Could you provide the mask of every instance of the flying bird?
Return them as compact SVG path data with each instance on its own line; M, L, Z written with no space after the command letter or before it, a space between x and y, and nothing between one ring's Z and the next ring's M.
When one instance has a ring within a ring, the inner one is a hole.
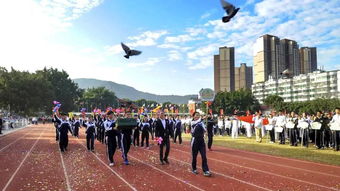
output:
M222 20L225 23L229 22L230 20L231 19L236 15L240 8L235 8L235 6L224 0L220 0L223 8L227 13L228 15L223 17Z
M124 57L128 59L129 59L130 56L133 56L141 54L143 52L136 50L131 50L128 46L123 43L121 43L121 45L126 54Z

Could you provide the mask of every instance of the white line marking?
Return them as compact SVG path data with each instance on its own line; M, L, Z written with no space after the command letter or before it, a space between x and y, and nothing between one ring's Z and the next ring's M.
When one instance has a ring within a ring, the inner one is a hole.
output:
M185 181L174 176L154 166L144 162L130 155L128 156L136 160L141 163L150 167L167 175L185 184L189 185L189 186L201 191L205 191L204 190L189 183L185 182Z
M336 190L337 191L338 189L321 185L320 185L306 181L298 179L285 176L265 171L264 171L257 169L249 167L247 167L240 165L229 162L222 161L217 159L209 158L209 160L217 161L218 162L235 166L242 168L243 168L259 172L270 175L279 177L284 178L295 181L301 182L307 184L309 184L315 186L332 190ZM190 154L190 153L177 149L174 149L173 147L173 149L183 153Z
M58 147L60 155L62 163L62 165L66 181L67 189L68 191L72 191L71 188L67 173L63 158L62 154L59 148Z
M96 155L95 153L91 152L101 163L111 171L119 178L131 188L132 190L136 191L138 190L129 183L115 171L111 168ZM77 142L85 148L87 150L86 146L80 143L79 143L79 139L77 139Z
M302 168L291 166L280 164L270 162L266 161L259 160L246 157L242 156L236 155L220 152L216 151L218 152L214 152L214 153L223 155L235 157L244 159L254 161L277 166L288 168L300 170L312 173L335 177L340 178L340 176L327 173L315 171ZM273 157L277 158L277 157L269 155L264 155L266 156ZM182 145L188 147L190 146L184 145ZM279 158L281 158L280 156Z
M40 139L42 134L45 132L45 128L44 131L40 133L40 136L39 137L35 142L31 148L22 161L18 167L9 180L3 189L3 191L5 191L8 187L12 181L19 170L22 166L25 161L35 146Z
M25 136L29 134L31 132L28 132L26 133L22 136L17 139L11 143L7 145L1 149L0 148L0 152L1 152L16 142L21 139Z
M272 191L272 190L256 185L252 183L241 180L233 177L222 174L214 171L209 171L213 173L213 174L217 174L226 178L234 180L242 183L247 184L252 186L263 190ZM172 159L181 163L187 164L187 165L191 166L191 164L190 163L178 160L172 157L169 157ZM146 150L153 153L154 153L158 154L155 152L150 150ZM200 167L197 168L201 169Z
M269 157L278 158L278 159L294 161L309 164L313 164L321 166L325 166L333 168L339 168L340 170L340 167L338 166L325 164L313 162L311 161L307 161L300 159L296 159L284 157L272 155L261 153L254 152L250 151L239 150L231 148L219 146L218 145L214 147L220 148L227 151L233 151L240 152L251 155L256 155Z

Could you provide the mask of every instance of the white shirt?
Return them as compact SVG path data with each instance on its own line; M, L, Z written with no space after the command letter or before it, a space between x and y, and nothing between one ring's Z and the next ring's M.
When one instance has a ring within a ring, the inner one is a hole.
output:
M166 129L166 123L165 119L161 119L162 124L164 129Z
M286 117L283 115L281 115L276 118L277 120L276 121L276 125L282 127L286 124Z
M339 123L340 125L340 114L335 114L337 115L334 115L330 123Z
M112 123L114 123L114 120L106 120L104 123L104 127L106 132L112 130L112 126L111 128Z
M253 119L254 123L254 127L257 128L261 128L262 126L262 124L263 118L258 116L255 116Z

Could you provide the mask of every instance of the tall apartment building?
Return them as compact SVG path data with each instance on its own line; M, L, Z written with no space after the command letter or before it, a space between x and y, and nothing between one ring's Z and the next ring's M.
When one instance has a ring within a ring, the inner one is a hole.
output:
M279 72L281 73L283 70L288 69L292 77L300 74L301 72L301 67L299 53L299 46L297 42L293 40L286 39L282 39L281 41L280 39L281 49L281 54L282 56L280 61L281 69Z
M235 54L234 47L220 47L219 50L219 55L215 55L214 58L214 82L215 92L224 91L234 91L235 89Z
M249 67L245 64L247 63L241 63L240 67L235 67L235 90L244 89L251 89L251 88L253 81L253 71L252 67Z
M270 79L278 79L282 76L282 72L288 69L290 77L296 76L302 73L304 74L315 71L317 68L317 57L316 48L310 48L304 47L300 49L298 44L295 40L284 39L280 40L278 37L271 35L266 34L257 39L256 43L254 45L254 83L264 82Z
M255 83L263 82L268 80L270 76L275 79L277 79L282 71L282 67L283 68L280 64L281 49L280 44L280 40L278 37L266 34L257 39L257 40L254 46L254 79Z
M316 71L317 69L317 51L316 47L301 47L299 53L300 51L300 61L301 73L304 74L310 73Z
M313 100L319 98L336 98L340 97L340 69L335 71L315 71L312 73L305 74L301 74L292 78L282 79L271 79L265 82L257 83L252 85L252 90L253 94L258 101L262 104L268 95L273 95L277 94L283 98L285 102L293 102L306 101Z

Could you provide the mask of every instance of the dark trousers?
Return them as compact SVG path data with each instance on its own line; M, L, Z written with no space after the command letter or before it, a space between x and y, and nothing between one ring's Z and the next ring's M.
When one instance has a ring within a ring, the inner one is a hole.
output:
M321 148L324 147L324 131L322 130L317 130L316 133L316 144L317 148Z
M295 128L291 129L289 129L290 141L291 146L297 146L297 129Z
M168 157L170 150L170 139L168 138L163 138L163 140L161 144L160 145L160 161L167 160L168 158ZM166 154L163 154L163 150L164 146L166 148L165 153Z
M280 144L285 144L285 129L282 129L284 130L280 133L279 134Z
M270 139L271 142L275 142L275 134L274 129L273 129L269 131Z
M127 156L130 149L131 143L132 142L131 138L131 134L121 134L121 147L124 159L127 160Z
M144 141L145 139L146 147L149 147L149 132L147 131L142 131L142 134L141 147L145 146L144 145Z
M207 163L206 150L205 145L204 138L192 138L191 142L192 152L192 170L197 170L197 166L196 168L197 162L197 158L198 152L200 152L202 159L202 169L204 172L209 171L208 165Z
M139 141L140 143L139 138L140 134L139 130L135 130L134 132L133 145L136 146L136 145L139 146Z
M327 128L324 132L324 146L326 147L330 147L331 143L331 131L328 129Z
M59 140L59 145L60 149L62 152L66 150L67 150L68 142L68 136L67 134L65 135L60 135Z
M174 138L174 142L175 144L178 136L179 142L179 144L182 144L182 138L181 133L182 135L181 129L179 129L175 128Z
M155 129L156 128L152 126L151 129L151 135L153 141L154 139Z
M213 132L208 132L208 149L211 149L213 141L213 135L214 137Z
M0 125L0 134L2 134L2 125Z
M340 147L340 131L333 131L333 138L334 142L333 146L334 150L339 151Z
M94 140L95 138L93 134L91 135L87 135L86 137L87 145L87 149L90 150L94 150Z
M108 136L107 141L107 150L108 158L111 164L112 163L115 161L113 161L113 157L117 147L117 143L116 136Z
M74 136L79 137L79 127L75 126L74 129Z
M302 142L303 146L304 146L308 147L309 141L309 130L308 129L304 129L300 131L302 132L301 137L303 138Z
M103 128L101 128L101 138L100 139L102 140L100 140L102 143L106 143L105 136L105 129Z
M59 132L57 128L55 129L56 133L56 141L59 141Z
M122 144L120 143L122 143L121 139L121 135L120 132L117 136L118 140L118 144L117 145L120 150L122 148Z

